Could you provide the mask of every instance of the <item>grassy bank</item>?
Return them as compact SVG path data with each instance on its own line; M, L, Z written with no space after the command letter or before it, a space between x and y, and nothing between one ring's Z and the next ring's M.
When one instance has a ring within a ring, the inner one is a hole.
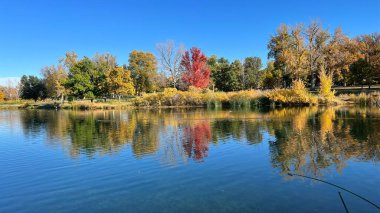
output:
M35 102L28 100L20 100L18 101L8 101L0 102L0 109L13 109L17 108L22 109L61 109L84 110L89 110L102 109L106 110L113 109L127 109L133 107L131 101L115 101L113 100L105 102L92 102L87 100L79 101L66 102L62 104L60 102L52 100L40 101Z
M353 94L345 94L327 98L320 95L311 93L301 86L288 89L262 90L254 90L231 92L218 92L194 90L188 91L179 91L169 88L160 93L156 93L144 94L143 96L121 101L115 100L110 100L106 101L100 100L96 100L92 102L88 100L78 100L61 104L57 101L52 100L40 101L36 102L28 100L6 101L0 103L0 109L18 108L25 109L63 109L86 110L102 109L106 110L111 109L150 108L165 107L208 107L212 108L229 107L245 107L243 108L262 106L303 106L326 105L352 105L376 107L380 107L380 92Z

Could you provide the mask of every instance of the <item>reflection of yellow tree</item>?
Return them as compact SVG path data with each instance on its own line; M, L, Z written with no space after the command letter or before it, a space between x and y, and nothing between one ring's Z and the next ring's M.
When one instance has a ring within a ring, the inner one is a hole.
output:
M333 122L335 118L335 111L333 108L329 108L325 110L324 110L320 116L320 120L321 130L320 137L322 142L326 141L327 137L330 137L330 140L333 140Z
M158 150L159 144L159 131L158 117L153 114L147 113L145 114L141 113L137 113L136 117L137 121L135 130L133 135L132 148L134 154L139 157L145 155L154 153Z
M344 168L346 160L351 158L371 160L375 159L379 161L380 151L379 141L380 135L380 125L376 125L377 120L372 120L368 119L368 111L364 112L366 116L361 115L364 111L349 111L342 109L329 108L324 110L322 109L319 115L320 123L320 132L316 125L314 117L305 123L302 113L298 117L294 117L292 125L287 125L287 121L272 120L267 123L268 129L272 129L277 140L270 143L272 162L275 167L281 168L281 171L285 173L292 171L299 173L308 173L315 176L320 175L322 170L328 167L334 165L338 171ZM346 119L350 117L356 119ZM299 122L293 122L299 119ZM299 125L301 123L307 126Z

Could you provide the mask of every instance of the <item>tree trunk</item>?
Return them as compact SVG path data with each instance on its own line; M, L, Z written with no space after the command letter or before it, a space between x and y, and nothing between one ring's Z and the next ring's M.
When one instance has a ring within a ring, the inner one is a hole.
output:
M315 90L316 82L316 77L314 71L311 76L311 90L314 91Z

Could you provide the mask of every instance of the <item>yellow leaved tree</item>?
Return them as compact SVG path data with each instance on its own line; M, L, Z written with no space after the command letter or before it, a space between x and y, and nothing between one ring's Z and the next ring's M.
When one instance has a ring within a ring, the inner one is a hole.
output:
M110 69L106 74L106 80L108 88L110 93L117 96L120 99L122 95L133 95L135 92L133 81L131 77L131 72L128 70L122 67L117 67Z

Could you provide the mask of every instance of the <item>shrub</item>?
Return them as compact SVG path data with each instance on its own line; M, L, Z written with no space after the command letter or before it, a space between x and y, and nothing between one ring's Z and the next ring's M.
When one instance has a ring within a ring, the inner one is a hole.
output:
M5 97L5 95L3 91L1 89L0 92L0 101L4 101Z
M266 96L269 100L278 104L289 105L315 105L318 103L318 99L310 93L308 91L305 87L305 86L302 80L295 80L291 89L275 89L267 93Z
M363 93L358 94L360 95L350 95L350 99L356 104L360 106L373 106L380 107L380 92L374 92L369 94Z
M259 100L263 97L264 97L263 92L258 91L254 90L247 90L245 91L233 92L229 93L229 102L232 106L237 107L249 107L253 105L257 105L261 103L260 102Z
M320 89L319 94L321 98L322 102L328 103L329 104L335 102L335 93L336 92L332 91L333 81L332 75L329 75L327 74L323 71L321 71L319 77L320 77L321 85Z

